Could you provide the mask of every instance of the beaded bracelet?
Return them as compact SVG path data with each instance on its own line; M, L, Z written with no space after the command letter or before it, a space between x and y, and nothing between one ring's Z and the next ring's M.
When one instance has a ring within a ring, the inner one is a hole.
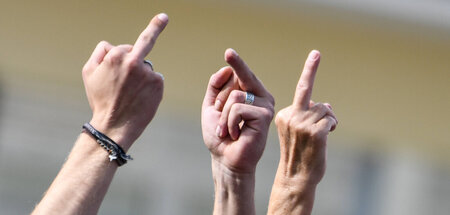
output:
M85 131L95 138L96 142L106 150L109 154L109 156L110 162L114 160L117 162L118 166L121 166L128 162L126 161L129 160L133 160L130 155L127 155L123 149L116 143L108 137L94 128L93 126L88 123L85 123L82 127L84 131Z

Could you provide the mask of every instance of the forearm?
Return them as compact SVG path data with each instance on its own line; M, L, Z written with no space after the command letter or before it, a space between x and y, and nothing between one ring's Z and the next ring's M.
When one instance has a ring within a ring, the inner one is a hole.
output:
M213 159L212 162L212 169L214 182L215 186L215 190L214 215L231 214L235 215L239 214L250 215L255 214L254 197L255 175L254 173L235 173Z
M268 214L271 215L281 215L288 214L303 215L307 215L311 214L314 202L315 193L316 185L310 184L305 184L301 182L301 179L294 177L290 177L283 173L278 171L273 185L270 199L269 203Z
M268 214L271 215L293 214L300 215L307 215L311 214L314 202L315 191L318 181L317 183L309 181L310 177L307 173L300 171L292 171L293 167L298 165L294 165L291 160L282 155L280 161L274 182L269 203Z
M73 148L67 160L41 201L37 206L32 214L96 214L111 182L114 174L118 166L115 162L110 162L108 158L108 153L90 136L83 132L75 143Z

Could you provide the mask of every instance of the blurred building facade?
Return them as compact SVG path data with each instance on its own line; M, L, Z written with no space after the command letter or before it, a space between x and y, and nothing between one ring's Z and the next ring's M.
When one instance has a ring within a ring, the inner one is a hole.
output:
M165 95L158 114L130 152L136 159L119 170L100 210L99 214L207 214L211 212L214 197L209 154L202 142L200 126L200 106L209 76L224 65L223 52L228 47L235 48L275 97L277 110L289 105L307 53L312 49L319 49L323 55L313 94L314 101L331 103L339 119L339 127L329 138L328 167L326 175L318 190L314 214L448 214L450 209L450 141L448 137L450 116L450 25L450 5L445 1L330 1L229 1L225 2L200 0L152 1L19 1L2 2L0 9L0 139L0 214L22 214L30 212L55 177L81 129L81 125L91 117L79 71L97 43L104 39L114 44L132 43L154 14L165 11L170 17L169 26L161 35L149 58L154 62L156 70L165 75ZM257 170L256 201L258 215L265 213L279 156L278 140L273 124L265 152Z

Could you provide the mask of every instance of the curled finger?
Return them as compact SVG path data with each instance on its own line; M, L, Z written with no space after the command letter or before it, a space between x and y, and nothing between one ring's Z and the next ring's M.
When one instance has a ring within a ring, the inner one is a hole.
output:
M117 64L121 64L123 61L125 57L125 55L129 52L127 49L124 45L120 45L122 46L117 46L113 48L108 52L104 58L104 62L105 62L112 65Z
M229 67L224 67L211 76L208 84L207 89L203 103L203 105L213 106L215 103L216 99L224 85L225 85L230 78L233 72L231 68Z
M216 110L221 111L222 111L225 104L230 94L233 90L235 90L239 89L238 81L236 76L232 74L231 76L224 86L221 88L219 93L216 98L215 105ZM232 68L228 66L227 66L226 70L232 70Z
M243 104L246 103L247 95L249 93L238 90L233 90L227 100L225 104L219 120L219 125L220 129L218 131L218 136L222 138L226 136L226 135L230 133L231 134L227 126L228 122L227 122L232 106L237 103ZM254 96L253 100L253 104L250 105L261 107L266 107L270 104L265 104L267 103L263 98L256 96Z
M233 140L237 140L242 132L244 132L244 129L252 129L258 132L267 132L268 127L273 116L273 112L263 107L254 106L240 103L236 103L232 105L230 112L228 116L228 120L227 124L230 136ZM244 126L241 131L240 123L243 121L244 122Z
M320 131L328 133L327 134L332 131L335 130L337 123L337 122L334 117L333 117L330 115L326 115L320 120L316 123L317 126Z
M100 41L102 42L99 42L88 60L85 65L83 69L84 72L87 73L92 71L99 65L100 65L106 55L114 46L109 43L105 41Z
M329 110L327 113L335 119L337 125L339 123L335 114L333 110L332 111L332 106L328 103L324 103L324 104Z
M321 103L315 103L307 112L308 115L309 113L308 121L312 122L310 123L315 123L322 119L323 117L329 113L330 113L331 110L323 104Z

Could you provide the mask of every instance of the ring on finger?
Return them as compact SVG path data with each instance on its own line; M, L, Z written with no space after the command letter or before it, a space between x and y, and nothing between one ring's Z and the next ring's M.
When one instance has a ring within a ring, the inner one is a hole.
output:
M247 92L246 93L245 103L244 101L245 104L253 105L255 99L255 95L253 93Z
M144 63L149 65L151 67L152 71L154 70L152 62L149 60L144 60Z

